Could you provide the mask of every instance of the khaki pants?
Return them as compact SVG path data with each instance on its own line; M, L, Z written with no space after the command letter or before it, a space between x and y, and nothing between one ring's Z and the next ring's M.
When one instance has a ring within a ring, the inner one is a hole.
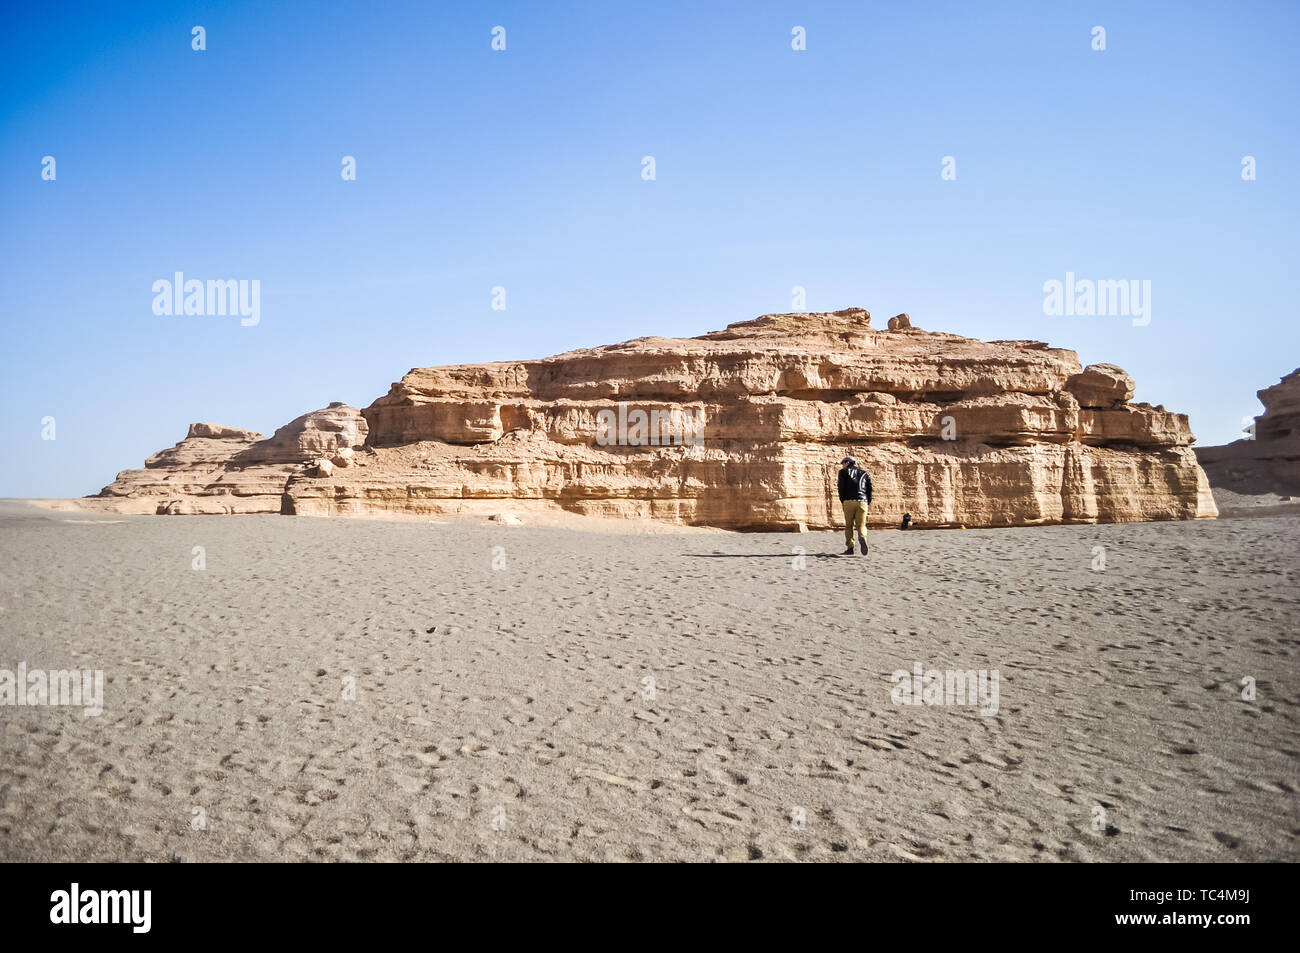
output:
M866 521L868 510L868 504L863 501L842 501L846 525L845 532L846 546L850 548L854 546L854 532L865 537Z

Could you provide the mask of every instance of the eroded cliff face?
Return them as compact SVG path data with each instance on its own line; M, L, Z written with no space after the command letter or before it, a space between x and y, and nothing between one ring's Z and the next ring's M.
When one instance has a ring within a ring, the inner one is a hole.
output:
M985 342L912 328L907 320L892 321L893 330L874 331L865 309L825 314L769 315L692 339L647 338L530 361L414 369L363 413L370 431L358 464L323 476L311 469L292 476L285 489L286 512L315 515L480 513L555 510L622 519L647 519L739 529L821 529L842 521L834 484L839 459L851 452L872 475L876 489L870 523L896 526L907 511L919 526L1000 526L1214 517L1216 510L1196 458L1186 416L1130 402L1133 380L1113 365L1080 366L1075 353L1028 341Z
M1134 381L1112 364L1082 367L1073 352L1030 341L986 342L913 328L904 315L890 320L890 330L872 330L869 312L851 309L834 313L769 315L692 339L647 338L530 361L414 369L363 412L339 403L296 419L272 436L198 423L182 443L149 459L144 470L124 472L95 499L109 508L158 513L273 512L309 515L384 515L558 513L754 530L824 529L843 519L834 487L839 459L854 454L876 484L870 524L891 527L908 511L918 527L970 527L1205 518L1216 514L1185 415L1131 402Z
M342 403L333 403L327 408L306 414L278 429L270 439L252 431L210 423L193 423L183 441L146 459L145 469L123 471L96 496L85 501L89 507L129 513L182 515L197 514L280 513L285 508L284 493L287 482L309 462L364 442L367 424L359 411Z
M1213 486L1246 495L1277 494L1292 496L1300 495L1300 369L1296 369L1272 386L1256 392L1266 411L1255 419L1255 439L1235 441L1227 445L1197 448L1196 453Z

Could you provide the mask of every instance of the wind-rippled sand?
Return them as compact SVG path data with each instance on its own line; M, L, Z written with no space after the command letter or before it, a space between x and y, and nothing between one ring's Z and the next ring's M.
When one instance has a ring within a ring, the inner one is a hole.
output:
M107 685L101 717L66 708L0 707L0 860L1296 860L1299 828L1297 715L1300 519L1284 517L1180 523L874 534L870 557L839 557L839 533L630 535L544 527L274 517L97 517L0 503L0 667L103 669ZM891 672L924 667L999 670L999 713L988 718L971 707L907 707L891 703ZM206 570L193 570L193 546L205 547ZM1095 546L1105 546L1106 572L1094 571ZM1256 699L1242 699L1244 676L1255 678ZM355 678L356 701L342 699L344 678ZM807 549L806 569L794 569L795 547Z

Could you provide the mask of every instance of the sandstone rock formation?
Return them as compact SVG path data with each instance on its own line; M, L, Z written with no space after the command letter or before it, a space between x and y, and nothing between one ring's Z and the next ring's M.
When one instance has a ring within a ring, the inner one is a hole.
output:
M308 413L281 427L270 437L241 452L233 461L237 466L246 467L256 464L277 463L297 463L321 457L330 458L340 449L348 449L364 444L369 424L356 409L342 402L332 402L326 408Z
M919 526L979 526L1207 517L1216 512L1195 457L1186 416L1130 403L1132 379L1107 364L1083 369L1073 353L1034 342L982 342L949 334L873 332L867 311L854 309L831 314L769 315L694 339L648 338L531 361L414 369L367 410L369 468L323 481L295 476L285 492L294 512L320 514L396 511L411 513L489 512L504 498L523 510L559 507L583 514L753 529L826 528L841 520L833 483L838 459L850 451L872 472L878 491L870 522L893 527L907 510ZM602 444L601 414L617 414L660 413L667 440ZM687 416L703 423L699 442L673 438Z
M892 320L893 331L873 331L867 310L851 309L833 313L768 315L693 339L645 338L536 360L414 369L357 418L352 408L335 407L301 418L266 441L231 445L225 464L205 457L207 483L189 477L189 507L226 506L238 481L281 487L282 494L262 493L264 510L311 515L499 514L503 501L520 514L558 512L741 529L825 529L841 522L834 481L839 459L851 452L871 473L877 489L870 524L893 527L909 511L916 526L1001 526L1214 517L1214 502L1194 454L1187 417L1131 402L1133 379L1113 365L1081 366L1075 353L1030 341L982 341L912 328L904 314ZM133 478L125 473L103 493L120 498L148 498L158 485ZM349 459L338 452L356 437L365 442ZM158 512L187 511L185 502L161 505Z
M358 411L344 403L333 403L327 408L301 416L266 439L256 432L209 423L192 423L186 438L174 447L150 456L143 470L123 471L91 501L118 512L174 514L281 513L283 490L290 476L299 471L310 458L364 442L367 424Z
M1274 385L1259 391L1257 395L1266 410L1254 420L1254 440L1244 439L1220 446L1198 448L1196 452L1212 486L1247 495L1275 494L1286 496L1300 496L1300 367Z

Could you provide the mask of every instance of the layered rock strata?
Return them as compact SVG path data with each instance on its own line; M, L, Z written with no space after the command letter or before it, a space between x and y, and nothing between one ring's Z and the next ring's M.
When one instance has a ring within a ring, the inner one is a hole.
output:
M364 442L367 424L357 409L342 403L333 403L327 408L309 413L278 429L270 439L248 430L207 423L192 423L185 440L146 459L144 469L123 471L91 501L92 507L120 512L170 514L280 513L284 508L284 490L290 478L310 462Z
M1212 486L1247 495L1300 496L1300 367L1281 379L1279 383L1256 392L1266 411L1254 420L1254 439L1241 439L1225 445L1197 448L1197 456Z
M839 459L850 452L871 472L877 490L870 523L895 526L907 511L919 527L972 527L1207 518L1216 512L1185 415L1131 401L1134 380L1112 364L1081 366L1074 352L1031 341L984 341L916 329L905 314L890 320L890 330L873 330L868 311L850 309L833 313L768 315L693 339L646 338L534 360L414 369L349 424L306 427L302 417L270 439L231 443L224 463L208 450L183 481L188 493L156 507L158 512L271 511L308 515L401 515L557 512L749 530L826 529L843 519L834 488ZM135 478L123 473L103 494L131 499L153 497L159 483ZM233 508L239 485L267 489L245 496L258 510Z
M1113 365L1080 366L1075 353L1028 341L986 342L916 329L902 318L892 331L873 331L867 311L854 309L828 314L769 315L693 339L648 338L531 361L414 369L363 413L370 426L366 452L371 466L323 479L298 475L285 490L294 512L312 514L492 512L508 499L520 511L558 508L587 515L751 529L821 529L841 521L834 480L840 457L852 452L872 474L877 489L871 524L896 526L905 511L921 526L995 526L1211 517L1215 507L1193 453L1187 417L1144 404L1131 404L1133 379ZM650 421L637 431L638 411Z

